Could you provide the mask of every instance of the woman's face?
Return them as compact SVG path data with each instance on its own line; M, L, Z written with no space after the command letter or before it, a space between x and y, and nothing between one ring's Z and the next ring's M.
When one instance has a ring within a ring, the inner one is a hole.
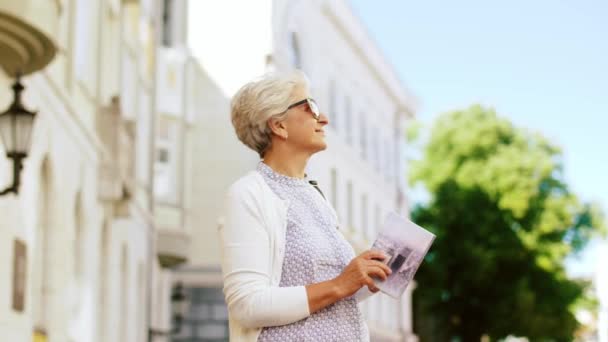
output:
M325 135L324 128L329 122L327 117L324 113L320 113L318 121L308 103L304 102L302 104L295 106L288 110L286 119L283 121L287 135L286 143L287 143L298 149L302 149L314 153L326 149ZM311 97L309 91L304 87L295 87L292 99L292 103L296 103L307 98Z

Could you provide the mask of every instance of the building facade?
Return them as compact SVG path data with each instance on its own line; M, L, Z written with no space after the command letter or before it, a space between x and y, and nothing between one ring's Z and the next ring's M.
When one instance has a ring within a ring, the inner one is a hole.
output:
M171 297L175 284L186 284L190 311L173 341L225 341L227 337L227 311L223 300L217 228L221 223L222 200L228 185L256 165L258 156L238 142L229 119L229 99L241 84L269 70L303 69L311 79L312 92L332 122L327 130L328 150L312 158L307 172L317 180L338 211L344 233L359 252L369 247L386 212L394 210L408 215L402 131L415 110L415 102L344 1L295 1L279 0L210 2L177 0L0 0L0 108L7 108L13 99L10 87L19 71L23 76L25 106L36 111L31 146L22 171L19 193L0 196L0 294L0 336L8 341L169 341L172 326ZM415 341L411 326L411 287L399 302L379 294L362 304L374 341ZM0 189L11 184L13 171L4 143L0 145Z
M199 86L201 93L200 109L191 127L193 140L185 155L191 155L193 176L191 185L192 237L188 264L176 272L175 279L188 287L192 298L191 309L182 332L176 341L218 341L227 339L227 315L221 292L220 252L216 228L221 224L222 199L229 185L256 165L258 156L238 142L229 119L229 101L234 92L247 81L270 70L302 69L311 79L312 93L331 121L326 131L328 149L314 156L309 163L308 174L317 180L339 214L343 231L358 253L370 247L386 214L393 210L407 216L409 209L407 198L404 131L409 119L415 114L416 102L345 1L322 0L304 1L265 0L253 2L241 1L224 1L220 3L192 2L189 9L188 45L205 73ZM416 341L412 328L411 286L400 301L381 294L375 296L361 304L374 341Z
M20 1L0 0L0 108L7 108L12 99L10 87L19 71L23 74L23 100L27 107L36 110L31 147L23 168L19 193L0 196L0 334L2 341L135 341L166 340L171 323L170 302L172 279L167 267L184 260L172 253L175 244L165 238L163 227L156 222L164 217L156 214L155 177L157 110L159 103L158 70L165 52L160 42L164 27L162 13L166 1L144 0L24 0ZM0 144L0 188L10 184L13 174L10 160L4 157L6 145Z

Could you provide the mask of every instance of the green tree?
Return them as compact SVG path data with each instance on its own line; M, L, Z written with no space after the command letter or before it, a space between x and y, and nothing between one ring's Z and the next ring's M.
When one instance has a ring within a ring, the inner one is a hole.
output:
M585 284L567 279L563 264L565 257L580 250L591 237L604 229L600 213L595 206L581 203L563 181L561 150L539 134L524 130L497 116L493 110L476 105L465 110L448 113L438 117L420 160L413 162L411 181L422 183L431 195L430 203L417 206L412 213L413 220L433 231L438 236L416 278L419 285L415 293L416 327L423 340L442 340L479 341L484 334L496 339L509 335L526 336L534 341L543 340L570 341L578 325L572 311L573 306L583 294Z

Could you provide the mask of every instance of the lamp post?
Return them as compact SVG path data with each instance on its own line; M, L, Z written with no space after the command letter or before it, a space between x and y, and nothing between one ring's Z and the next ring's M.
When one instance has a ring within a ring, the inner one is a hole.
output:
M173 325L170 330L165 330L149 329L149 333L150 337L155 336L170 336L179 333L181 330L184 318L188 311L189 307L189 303L188 298L184 292L184 288L181 283L177 283L173 288L171 296L171 303L172 319Z
M7 157L13 160L13 181L12 185L0 192L0 196L11 193L18 194L20 183L20 174L23 166L22 161L26 158L30 148L31 140L31 134L36 113L26 109L22 103L21 94L24 88L20 81L20 75L17 75L15 82L12 87L14 93L14 97L13 101L7 110L0 114L0 137L3 142L6 152Z

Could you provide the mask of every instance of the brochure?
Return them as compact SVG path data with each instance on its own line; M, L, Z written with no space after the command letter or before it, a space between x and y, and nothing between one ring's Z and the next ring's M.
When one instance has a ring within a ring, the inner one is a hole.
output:
M389 213L379 234L371 249L380 250L389 257L382 261L389 266L392 272L385 281L378 279L374 279L376 285L381 291L394 298L399 298L413 279L415 274L423 260L435 238L434 234L395 213Z

